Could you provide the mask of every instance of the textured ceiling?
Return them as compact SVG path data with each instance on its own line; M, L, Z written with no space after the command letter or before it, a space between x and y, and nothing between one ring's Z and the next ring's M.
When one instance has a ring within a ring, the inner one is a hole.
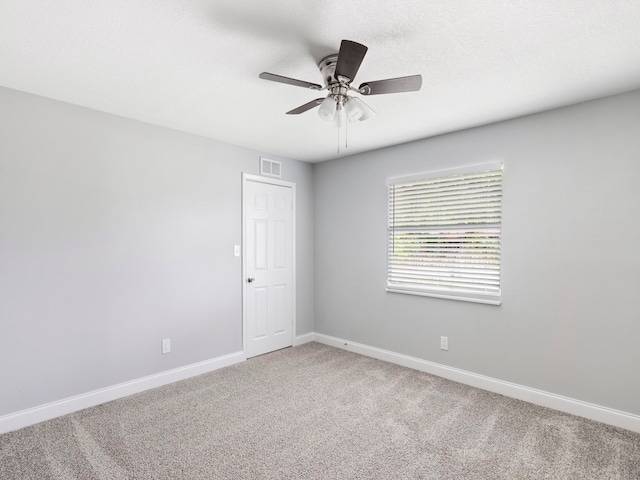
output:
M523 1L469 0L410 1L336 0L305 2L297 0L121 0L99 1L75 0L1 0L0 5L0 85L288 157L313 162L369 150L640 88L640 1L536 0ZM337 155L338 130L320 120L314 110L294 117L284 113L318 96L318 92L258 79L259 72L265 71L322 84L317 62L326 55L337 52L341 39L350 39L370 47L354 83L420 73L424 82L420 92L373 96L364 99L378 114L368 121L348 125L348 148Z

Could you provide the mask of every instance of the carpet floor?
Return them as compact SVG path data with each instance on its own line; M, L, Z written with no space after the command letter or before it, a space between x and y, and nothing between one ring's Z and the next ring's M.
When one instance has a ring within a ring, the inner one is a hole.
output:
M0 476L1 480L54 479L374 479L640 479L640 435L467 386L424 373L316 343L311 343L263 355L210 373L97 406L0 436Z

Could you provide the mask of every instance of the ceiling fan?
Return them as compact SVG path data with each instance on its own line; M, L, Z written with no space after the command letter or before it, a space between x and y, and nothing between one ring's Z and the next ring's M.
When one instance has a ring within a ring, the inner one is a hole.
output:
M288 115L297 115L319 106L318 115L325 121L332 122L339 127L345 123L345 119L351 122L366 120L376 113L360 99L348 94L352 91L365 96L383 94L417 91L421 89L422 81L421 75L415 75L367 82L363 83L357 88L351 86L363 60L368 48L360 43L348 40L342 40L338 54L332 54L325 57L319 62L318 66L323 77L324 87L318 84L274 74L263 72L258 76L262 79L308 88L312 90L329 90L326 98L318 98L287 112Z

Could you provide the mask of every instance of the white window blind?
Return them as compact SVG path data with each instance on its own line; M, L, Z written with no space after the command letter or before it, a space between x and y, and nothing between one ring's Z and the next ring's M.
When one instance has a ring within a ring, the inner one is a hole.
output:
M479 302L499 305L501 301L500 266L502 187L502 163L490 164L392 179L388 183L388 268L387 291L414 294Z

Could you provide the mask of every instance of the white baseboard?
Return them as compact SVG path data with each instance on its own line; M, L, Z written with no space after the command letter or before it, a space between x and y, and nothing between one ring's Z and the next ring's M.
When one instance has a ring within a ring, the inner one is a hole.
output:
M624 412L512 383L394 352L318 333L309 333L295 337L294 346L314 341L439 376L454 381L539 405L640 433L640 416ZM244 361L246 357L243 351L231 354L101 389L0 417L0 434L19 429L27 426L120 398L215 370Z
M244 361L246 358L245 353L241 351L219 357L141 378L86 393L0 417L0 434L15 430L47 420L130 395L209 372Z
M640 416L581 401L517 384L508 382L440 364L378 348L314 332L313 339L317 342L336 347L381 360L411 368L475 387L567 413L619 427L635 432L640 433Z
M293 346L296 346L311 342L314 340L314 334L313 332L305 334L294 337Z

